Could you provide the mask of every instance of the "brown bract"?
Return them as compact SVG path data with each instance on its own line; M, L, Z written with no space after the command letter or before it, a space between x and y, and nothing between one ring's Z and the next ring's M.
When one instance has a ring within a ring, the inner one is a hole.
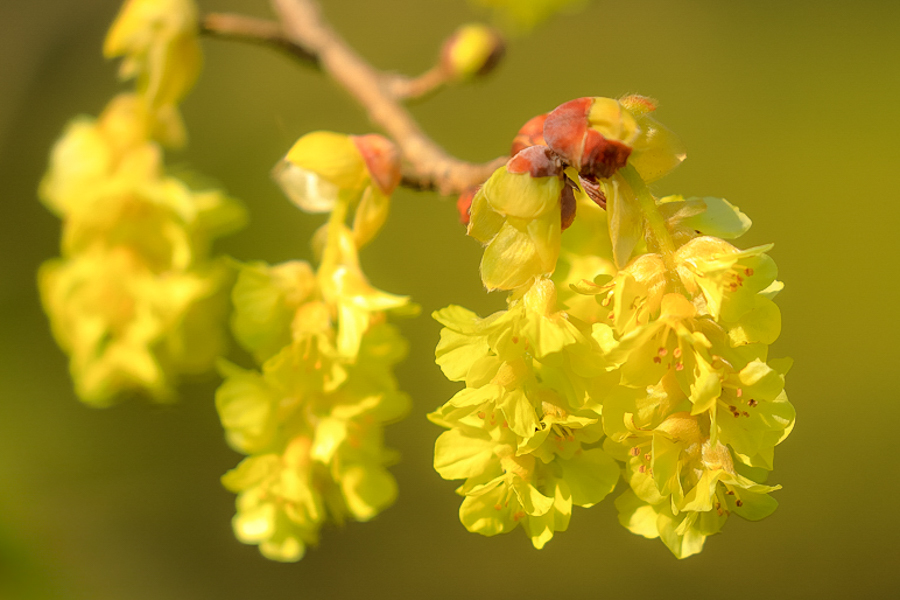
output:
M593 98L585 97L566 102L558 107L547 116L543 129L543 136L548 146L582 174L603 178L608 178L626 163L631 153L631 147L620 141L608 139L590 125L589 115L594 102Z
M400 182L401 177L400 162L400 153L396 145L381 135L375 134L369 134L360 136L349 136L359 151L373 181L385 195L390 195Z
M546 146L531 146L520 151L507 162L507 171L512 174L519 174L526 173L536 178L541 177L562 176L564 168L559 156Z
M513 155L528 147L540 145L547 145L544 139L543 132L544 124L549 113L545 113L540 115L533 117L522 126L513 140L510 154Z

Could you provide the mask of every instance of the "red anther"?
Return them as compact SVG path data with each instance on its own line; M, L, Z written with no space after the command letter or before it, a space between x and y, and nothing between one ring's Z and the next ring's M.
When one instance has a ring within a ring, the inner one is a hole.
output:
M561 230L565 230L573 224L576 214L576 201L573 190L569 185L565 185L561 194Z
M666 356L667 352L667 349L664 347L660 347L658 350L658 355L661 357Z
M456 204L459 215L460 223L468 226L470 219L470 210L474 197L480 186L478 187L471 188L461 194L458 199Z
M737 501L736 499L736 506L739 507L743 506L743 504L742 500L738 499Z
M659 356L655 356L654 358L653 356L653 362L657 364L661 364L662 360L663 359Z
M546 145L543 134L544 123L549 113L545 113L532 118L522 126L513 140L510 154L513 156L525 148L538 145Z
M506 167L508 172L512 174L528 173L532 177L562 176L563 167L559 156L546 146L532 146L523 149L509 160Z
M512 343L517 344L519 340L518 336L513 336L511 339Z
M742 397L742 388L737 388L736 391L736 397L738 397L738 398Z
M674 349L673 354L676 358L680 358L682 355L682 349L679 347L678 347Z
M677 364L676 362L676 367L675 367L677 371L681 371L684 369L684 365L682 362L678 362Z
M479 411L477 414L478 417L482 419L485 419L486 415L484 411Z
M754 270L753 269L749 267L744 270L745 273L748 277L753 275L754 274Z
M757 401L754 399L750 399L748 402L748 406L752 407L756 407L758 405L758 401Z
M639 447L635 446L636 447L631 448L630 453L631 456L636 457L640 455L640 451Z

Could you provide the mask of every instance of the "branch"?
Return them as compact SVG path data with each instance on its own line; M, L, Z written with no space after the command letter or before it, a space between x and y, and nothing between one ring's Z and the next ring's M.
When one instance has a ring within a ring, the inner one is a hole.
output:
M285 52L318 69L319 67L318 57L304 47L293 42L287 37L280 23L273 21L235 14L219 13L210 13L202 18L200 29L201 33L224 39L254 43L270 46Z
M364 109L372 122L390 136L397 145L406 164L403 175L403 185L420 190L432 189L446 195L458 194L485 181L495 169L505 163L506 156L487 163L477 164L463 161L450 155L424 133L400 101L406 98L415 98L430 91L438 85L433 74L411 79L384 73L375 69L354 51L322 18L313 0L271 0L282 24L238 15L210 14L204 18L202 31L219 37L270 45L287 52L320 69L346 90Z

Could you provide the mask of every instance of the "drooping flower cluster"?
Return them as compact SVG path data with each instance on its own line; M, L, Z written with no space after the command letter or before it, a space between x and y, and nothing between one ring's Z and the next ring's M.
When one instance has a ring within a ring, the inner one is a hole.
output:
M196 43L196 14L190 1L167 2L133 1L126 4L110 31L105 50L109 56L124 55L123 74L138 77L138 92L122 94L113 99L98 119L82 117L71 122L51 153L50 167L40 187L41 200L63 220L62 257L43 264L39 276L41 296L58 343L70 356L70 367L77 393L84 402L99 406L113 403L125 391L145 392L158 401L172 399L174 375L208 370L223 347L223 333L219 324L225 307L223 291L228 275L224 265L208 258L211 239L238 227L244 219L241 207L217 190L194 191L183 181L166 173L159 141L174 144L184 139L176 104L194 79L199 61Z
M486 245L480 273L487 288L509 290L509 309L483 319L455 306L434 314L445 326L436 359L450 380L465 381L466 387L432 415L432 420L448 429L436 443L435 468L446 479L465 479L460 517L467 529L488 535L504 532L521 523L537 548L567 525L572 504L589 507L612 491L620 471L628 488L616 500L622 524L637 534L661 539L679 559L701 551L706 537L719 531L731 512L753 521L769 515L777 505L764 481L773 464L773 449L791 432L795 414L784 392L784 377L791 361L768 359L768 347L780 334L780 313L771 298L782 288L766 246L741 251L724 240L739 237L750 225L749 219L724 199L653 198L646 185L669 172L685 158L680 140L653 118L654 101L635 95L618 100L582 97L526 123L513 144L513 157L476 192L466 213L469 234Z
M388 141L378 136L349 137L327 132L316 132L300 138L274 173L290 199L307 212L331 212L329 221L313 240L321 262L315 273L307 262L295 261L273 266L257 263L243 265L233 291L234 313L232 328L238 341L253 355L261 369L248 371L223 361L221 371L226 380L217 392L216 404L231 447L249 456L221 479L226 488L238 494L234 530L241 542L258 545L265 557L281 561L299 561L307 546L317 544L320 528L325 522L368 521L389 505L396 497L396 483L386 468L396 458L383 444L383 425L401 418L408 410L409 398L398 390L391 368L405 356L407 343L385 319L386 311L402 314L414 309L407 298L373 289L360 269L357 250L374 236L384 221L390 196L400 177L396 151ZM350 209L356 209L352 229L344 224Z

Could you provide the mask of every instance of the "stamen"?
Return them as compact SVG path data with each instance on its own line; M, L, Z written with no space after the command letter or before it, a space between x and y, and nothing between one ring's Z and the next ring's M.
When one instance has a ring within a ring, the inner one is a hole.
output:
M737 501L736 499L736 506L738 507L742 507L743 505L743 504L742 500L738 499Z
M673 354L675 358L680 358L682 355L682 350L680 346L674 349Z
M661 357L666 356L667 352L667 349L664 347L660 347L657 354Z
M753 275L754 274L754 270L753 269L748 267L749 268L745 268L744 272L748 277Z
M634 457L636 457L640 455L640 448L636 446L630 449L630 455Z
M511 339L512 343L517 344L519 340L518 336L513 336Z
M757 401L754 399L750 399L748 402L748 406L752 407L756 407L758 405L758 401Z

